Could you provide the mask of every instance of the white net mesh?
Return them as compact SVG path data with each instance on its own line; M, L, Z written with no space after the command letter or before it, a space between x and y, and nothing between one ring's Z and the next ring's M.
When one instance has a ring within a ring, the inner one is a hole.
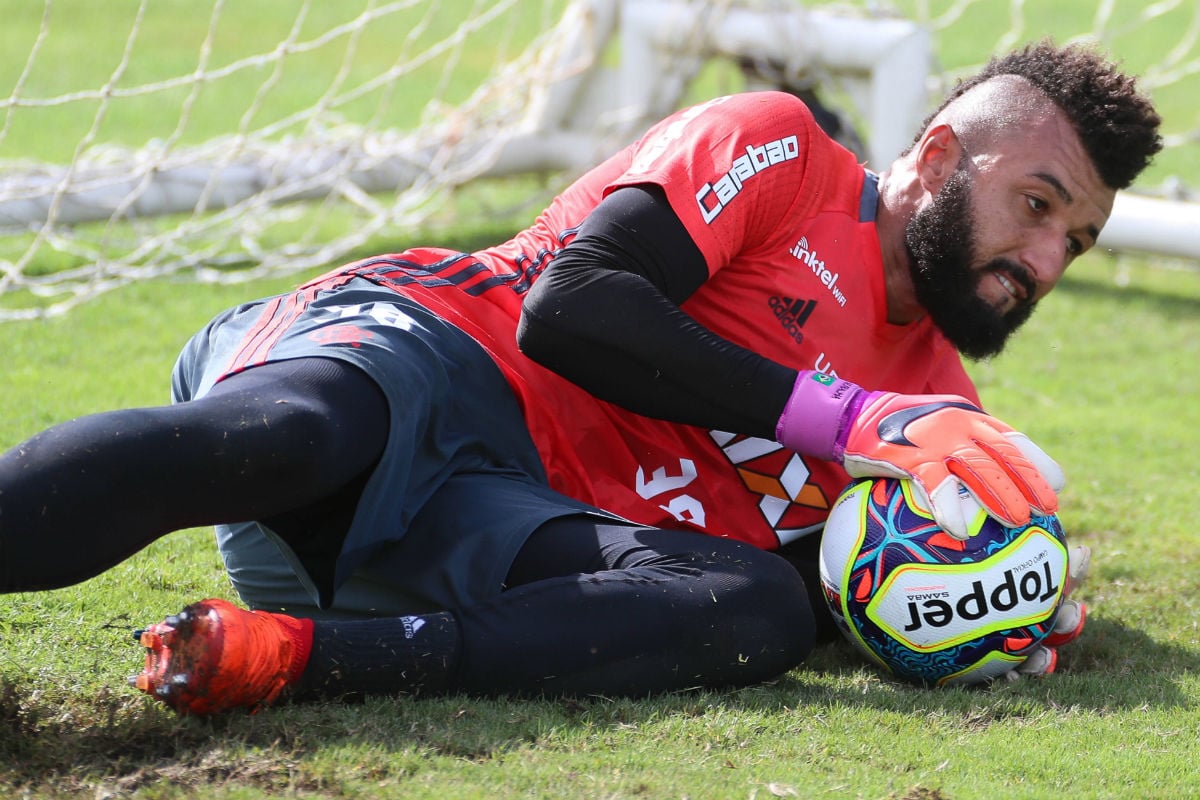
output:
M331 264L426 221L456 188L486 175L579 169L631 136L646 119L625 102L630 78L611 66L632 51L627 19L660 7L682 7L662 58L634 78L641 96L671 104L698 73L700 94L740 89L738 71L706 73L701 67L720 47L725 15L740 7L793 18L802 8L790 0L622 3L618 0L364 0L327 3L299 0L92 3L87 0L4 0L6 63L0 69L0 206L0 321L60 312L115 285L183 271L202 280L237 280ZM946 81L982 63L990 53L1051 33L1060 41L1094 38L1134 70L1168 113L1167 151L1147 176L1144 188L1184 195L1200 174L1200 114L1190 102L1200 87L1200 4L1178 0L1135 7L1110 0L1040 3L960 1L837 4L848 16L913 20L933 32L931 82ZM833 86L841 79L804 60L802 80Z

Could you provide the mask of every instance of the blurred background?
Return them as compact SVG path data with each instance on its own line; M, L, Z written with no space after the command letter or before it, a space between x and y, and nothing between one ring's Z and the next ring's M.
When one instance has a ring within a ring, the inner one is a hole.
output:
M1168 147L1133 192L1123 194L1101 244L1107 253L1153 258L1171 267L1200 261L1200 206L1193 203L1200 178L1200 4L1192 0L1059 0L1053 4L981 0L826 3L789 0L401 0L222 2L218 0L2 1L0 103L0 321L60 313L113 287L172 273L203 281L237 281L335 264L361 254L397 249L416 231L432 225L465 250L523 226L560 185L683 103L749 88L782 88L805 97L842 142L879 170L907 144L927 112L956 78L981 65L990 55L1042 37L1096 43L1138 75L1163 112Z

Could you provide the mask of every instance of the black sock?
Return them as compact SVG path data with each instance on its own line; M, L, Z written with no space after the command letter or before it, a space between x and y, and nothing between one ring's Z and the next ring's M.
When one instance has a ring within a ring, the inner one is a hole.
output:
M449 611L427 615L345 621L315 621L312 652L295 692L296 698L307 699L420 692L437 693L447 688L457 667L460 649L458 624Z

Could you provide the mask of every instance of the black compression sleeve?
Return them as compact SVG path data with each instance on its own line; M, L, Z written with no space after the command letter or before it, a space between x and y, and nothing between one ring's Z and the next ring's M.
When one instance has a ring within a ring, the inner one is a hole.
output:
M775 425L794 383L796 371L727 341L697 323L678 307L708 276L705 260L658 187L622 187L603 201L584 223L575 239L554 259L526 297L517 340L524 353L599 397L644 415L711 428L773 438Z

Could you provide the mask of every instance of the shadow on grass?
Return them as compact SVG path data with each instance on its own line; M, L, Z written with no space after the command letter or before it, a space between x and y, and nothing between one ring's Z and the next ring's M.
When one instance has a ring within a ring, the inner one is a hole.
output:
M852 705L865 705L891 711L939 710L949 712L977 709L980 704L1016 703L1034 714L1040 710L1070 708L1106 713L1145 709L1196 709L1198 697L1179 682L1182 675L1200 676L1200 652L1174 644L1154 640L1139 629L1108 619L1091 619L1079 641L1060 649L1057 673L1051 676L948 689L925 689L878 676L848 644L837 643L820 649L809 662L808 669L846 678L860 677L850 689L838 689L820 681L808 684L796 680L797 703L834 700Z
M1200 674L1200 656L1194 650L1152 640L1139 631L1108 619L1090 621L1082 640L1064 650L1056 676L976 688L924 689L888 680L867 666L846 643L820 647L805 665L769 685L726 691L697 691L647 699L482 700L458 696L430 698L373 698L361 703L326 703L286 706L251 715L236 713L208 720L183 719L130 690L103 691L94 697L49 692L30 676L0 681L0 792L45 788L55 794L88 793L112 798L165 782L182 790L231 785L271 793L282 791L323 791L339 781L404 781L441 758L485 762L534 742L541 748L578 748L580 737L602 736L608 730L720 713L819 713L832 707L919 714L940 714L972 726L1070 709L1108 713L1145 709L1195 708L1197 698L1177 680L1182 673Z

